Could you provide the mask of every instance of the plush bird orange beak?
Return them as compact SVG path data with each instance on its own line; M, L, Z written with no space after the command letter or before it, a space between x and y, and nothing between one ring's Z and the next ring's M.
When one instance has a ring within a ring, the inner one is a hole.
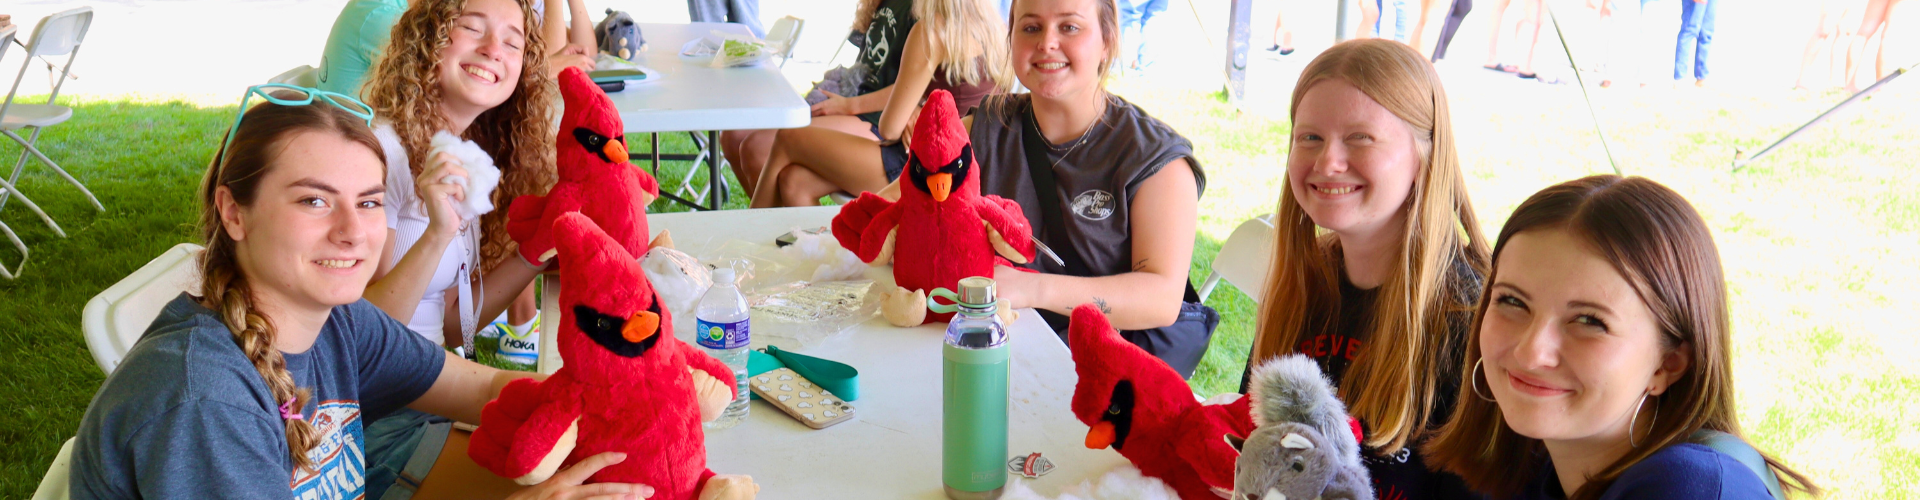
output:
M1112 422L1103 421L1094 425L1089 431L1085 439L1085 446L1090 449L1103 449L1108 447L1115 441L1115 427Z
M641 311L632 315L625 325L622 331L623 338L629 342L638 343L654 335L658 332L660 321L659 315L650 311Z
M609 140L602 150L610 160L617 163L628 163L629 159L629 154L623 142L616 140Z
M930 193L936 202L943 202L948 198L951 193L953 183L952 179L953 175L949 173L939 173L928 176L927 183Z

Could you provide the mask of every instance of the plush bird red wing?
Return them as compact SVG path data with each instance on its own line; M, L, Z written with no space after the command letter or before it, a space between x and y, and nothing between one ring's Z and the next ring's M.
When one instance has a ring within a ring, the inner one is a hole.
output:
M578 211L587 214L609 235L633 255L643 255L647 247L648 229L645 217L645 207L660 194L657 180L628 161L623 124L609 97L578 68L568 68L559 76L558 83L565 105L555 143L557 183L543 196L519 196L509 205L507 231L519 245L519 254L529 262L537 265L548 261L554 256L553 223L562 214Z
M699 498L710 492L717 498L751 498L758 488L743 476L716 476L706 468L702 422L718 415L734 395L733 373L723 364L672 337L671 318L632 255L583 213L568 213L557 218L552 232L560 257L569 263L560 270L560 303L565 313L556 330L560 353L567 363L544 382L515 381L486 407L468 453L477 463L497 474L527 484L543 481L557 469L606 451L626 452L628 459L600 470L588 481L646 484L656 489L655 499L676 500Z
M1070 406L1078 419L1090 426L1086 446L1097 449L1111 447L1130 460L1144 475L1160 478L1187 500L1217 499L1214 488L1232 490L1233 464L1238 455L1222 438L1230 430L1250 431L1253 425L1243 400L1232 405L1200 405L1182 377L1164 362L1121 337L1095 305L1088 304L1074 309L1069 330L1069 340L1078 380Z

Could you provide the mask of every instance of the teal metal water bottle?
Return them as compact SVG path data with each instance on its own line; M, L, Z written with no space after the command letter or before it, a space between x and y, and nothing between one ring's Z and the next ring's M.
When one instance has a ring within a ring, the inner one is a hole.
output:
M943 489L950 499L998 499L1007 481L1009 374L1010 360L1006 329L996 315L996 297L993 280L981 276L959 280L960 293L941 288L929 295L929 307L936 312L956 312L946 332L943 354ZM933 296L952 300L956 305L943 305L933 302Z

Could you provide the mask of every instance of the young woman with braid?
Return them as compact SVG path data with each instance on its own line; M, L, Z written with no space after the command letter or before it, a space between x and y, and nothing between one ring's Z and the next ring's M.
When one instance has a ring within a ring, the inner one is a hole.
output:
M317 99L310 105L261 104L243 114L230 142L212 162L202 186L200 288L171 301L105 382L85 413L74 446L70 487L72 498L380 498L370 466L381 458L369 455L363 424L407 407L477 424L482 408L509 380L535 375L495 370L452 356L360 298L386 242L384 203L387 192L380 145L362 118ZM514 495L523 498L573 498L600 495L650 496L647 487L621 484L578 486L587 475L625 457L611 454L592 457L542 484ZM297 101L303 96L283 90L274 98ZM431 471L409 470L418 479Z

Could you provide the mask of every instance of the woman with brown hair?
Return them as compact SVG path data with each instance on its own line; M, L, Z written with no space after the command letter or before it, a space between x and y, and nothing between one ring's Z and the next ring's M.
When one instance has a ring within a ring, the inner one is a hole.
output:
M1702 217L1677 193L1648 179L1602 175L1566 182L1541 191L1522 203L1502 229L1463 364L1472 379L1457 391L1462 406L1423 449L1433 463L1461 475L1472 487L1500 498L1550 499L1683 498L1755 499L1781 498L1767 486L1781 477L1790 492L1818 494L1808 479L1774 458L1755 451L1742 440L1734 401L1727 293L1717 250ZM1711 447L1696 442L1716 439L1729 436ZM1755 463L1743 464L1735 455L1749 455Z
M265 103L245 111L210 166L200 190L202 251L199 258L200 289L170 301L105 382L85 413L74 446L70 486L73 498L378 498L395 477L377 485L378 454L371 449L362 424L410 408L477 424L483 407L511 380L537 375L496 370L455 357L410 331L360 297L386 241L383 210L387 189L381 158L383 149L367 126L372 111L345 95L275 91ZM624 458L610 454L589 458L569 472L516 495L525 498L577 498L595 495L652 494L648 487L624 484L579 486L588 474Z
M1367 38L1336 44L1309 63L1293 91L1291 148L1276 217L1275 255L1248 367L1294 352L1312 357L1335 384L1338 394L1363 427L1363 457L1380 498L1455 498L1472 496L1458 478L1429 468L1411 451L1452 409L1461 350L1472 298L1478 294L1487 259L1486 244L1468 197L1453 135L1448 100L1439 78L1427 59L1404 43Z
M526 291L539 270L513 257L513 244L504 228L509 203L517 196L544 194L555 181L553 120L557 98L548 73L544 34L532 29L537 19L528 0L425 0L414 3L395 25L391 44L375 68L363 94L378 116L373 131L385 148L388 171L387 245L366 295L369 301L429 340L458 347ZM461 221L452 206L467 195L462 185L449 182L452 177L468 177L465 168L449 154L428 158L430 137L439 130L475 142L490 155L501 171L501 181L490 197L496 209L474 221Z

